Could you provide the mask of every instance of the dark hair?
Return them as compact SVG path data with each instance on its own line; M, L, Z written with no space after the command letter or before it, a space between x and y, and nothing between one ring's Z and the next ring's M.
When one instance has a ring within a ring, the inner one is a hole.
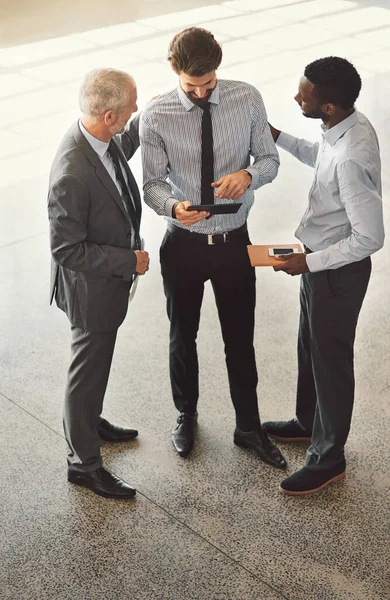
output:
M216 41L211 33L203 28L192 27L184 30L174 36L170 43L169 48L168 58L174 71L178 74L182 72L189 76L200 77L218 68L222 59L222 50L220 44Z
M352 108L360 92L362 83L359 74L353 65L345 59L331 56L326 58L319 59L306 66L304 74L307 79L315 85L315 90L317 94L320 104L329 103L343 109L348 109Z

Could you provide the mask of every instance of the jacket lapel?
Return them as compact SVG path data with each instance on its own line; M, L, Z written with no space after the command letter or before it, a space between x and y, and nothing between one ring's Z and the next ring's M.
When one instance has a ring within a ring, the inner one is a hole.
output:
M115 184L97 154L93 149L80 130L78 123L77 121L74 126L73 135L75 140L82 150L96 171L96 175L115 201L117 205L124 215L128 218L122 199Z
M118 150L121 160L126 172L127 178L131 193L138 222L140 224L142 208L141 204L141 200L137 183L128 164L128 162L116 137L114 137L113 142Z

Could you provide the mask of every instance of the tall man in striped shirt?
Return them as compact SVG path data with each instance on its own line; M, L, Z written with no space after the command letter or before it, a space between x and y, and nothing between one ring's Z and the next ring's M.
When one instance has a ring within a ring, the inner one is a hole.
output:
M160 96L142 112L140 135L143 158L145 202L168 221L168 227L160 249L161 265L170 323L170 373L174 403L180 414L171 436L174 446L181 456L187 455L193 446L197 413L198 389L198 365L196 341L205 281L210 280L214 291L224 341L231 396L236 413L235 443L254 450L260 459L276 467L284 468L287 462L270 440L260 422L256 389L258 381L253 343L255 296L255 273L249 262L246 247L249 242L246 221L255 196L253 191L274 180L278 171L279 157L267 124L267 118L260 92L243 82L217 80L216 71L222 61L222 49L209 31L193 27L180 32L171 41L168 59L179 78L178 87ZM233 202L239 199L242 205L236 214L210 215L206 210L188 211L189 205Z

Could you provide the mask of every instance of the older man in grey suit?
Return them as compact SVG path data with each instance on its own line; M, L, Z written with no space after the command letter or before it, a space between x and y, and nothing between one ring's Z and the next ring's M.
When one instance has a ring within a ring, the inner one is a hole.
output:
M113 425L101 417L102 409L118 328L126 316L130 289L134 279L148 270L149 260L148 253L141 250L140 235L141 202L138 188L127 162L139 146L137 117L126 126L132 114L137 111L137 90L133 79L126 73L112 69L96 69L86 75L81 86L79 98L82 117L70 129L62 140L51 169L48 202L52 263L51 300L55 297L58 307L66 312L71 324L72 338L71 359L65 395L64 428L70 451L68 457L68 481L86 487L104 497L132 498L136 490L102 467L100 438L113 442L134 439L138 431Z

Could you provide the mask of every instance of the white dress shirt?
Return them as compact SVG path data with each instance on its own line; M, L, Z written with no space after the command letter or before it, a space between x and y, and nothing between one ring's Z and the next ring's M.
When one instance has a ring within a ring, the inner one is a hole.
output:
M222 233L238 228L244 224L254 200L254 190L276 178L279 165L279 157L267 123L267 116L261 96L257 89L246 83L235 81L219 80L209 99L213 133L214 169L214 181L234 172L245 169L252 175L252 181L247 191L236 201L243 204L236 214L217 215L185 228L199 233L208 234ZM176 202L187 200L199 205L201 201L201 126L203 110L192 102L180 87L160 96L143 110L141 117L140 136L144 175L144 198L146 203L160 215L166 215L167 219L176 226L184 228L177 220L171 219L173 206ZM216 198L215 203L222 203L228 200ZM255 160L250 164L251 154Z
M381 248L384 242L384 230L381 193L381 167L378 141L374 128L363 114L355 110L351 115L330 129L322 125L324 131L321 143L311 143L282 132L277 141L277 145L290 153L301 161L315 169L314 181L309 192L309 205L294 235L313 251L306 259L310 271L314 272L329 269L334 269L365 258Z

